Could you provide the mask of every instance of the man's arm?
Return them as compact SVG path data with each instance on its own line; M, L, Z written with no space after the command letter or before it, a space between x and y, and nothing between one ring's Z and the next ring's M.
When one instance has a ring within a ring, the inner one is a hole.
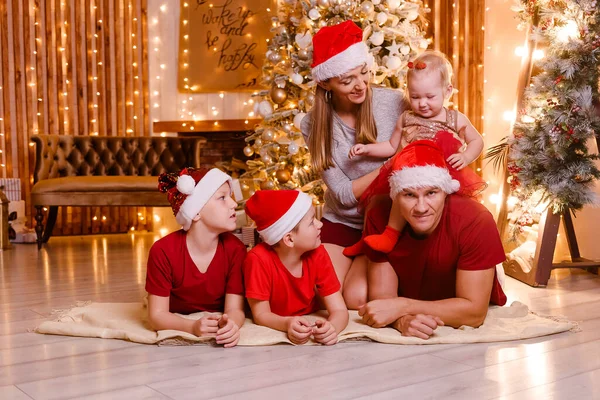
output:
M495 267L490 269L473 271L457 270L456 285L456 298L447 299L429 302L409 299L408 310L410 314L426 314L438 316L446 325L457 328L463 325L474 327L479 327L484 321L487 314L494 277Z
M374 300L370 302L361 309L360 314L366 323L375 327L381 327L389 325L405 315L411 315L424 314L439 317L445 325L457 328L463 325L477 327L482 324L487 314L495 269L491 269L473 271L457 270L456 285L456 297L437 301L423 301L400 297L389 299Z

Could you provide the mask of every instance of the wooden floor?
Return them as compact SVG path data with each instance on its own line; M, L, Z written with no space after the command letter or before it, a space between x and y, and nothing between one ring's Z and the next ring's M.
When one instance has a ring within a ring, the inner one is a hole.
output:
M520 300L537 312L565 316L581 322L582 331L517 342L465 345L399 346L363 342L340 344L330 347L302 347L282 346L225 349L207 346L185 347L161 347L129 343L125 341L38 335L29 332L55 309L66 308L81 300L105 302L139 301L144 292L146 255L156 236L149 234L55 238L39 253L34 245L20 245L0 253L0 399L47 399L80 398L107 399L193 399L216 398L242 399L351 398L378 399L600 399L600 277L581 271L564 271L554 274L547 289L534 289L511 279L507 281L509 301Z

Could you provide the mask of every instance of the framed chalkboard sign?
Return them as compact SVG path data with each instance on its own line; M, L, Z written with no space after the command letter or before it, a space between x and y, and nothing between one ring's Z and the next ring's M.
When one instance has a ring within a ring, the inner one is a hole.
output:
M276 15L275 0L182 0L180 19L178 88L180 92L197 93L228 91L251 91L260 88L261 69L267 48L267 40L273 36L270 30L272 26L271 17Z

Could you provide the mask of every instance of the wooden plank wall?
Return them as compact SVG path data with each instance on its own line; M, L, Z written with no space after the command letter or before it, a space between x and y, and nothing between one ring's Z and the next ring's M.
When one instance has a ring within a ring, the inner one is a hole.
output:
M33 183L34 149L29 139L34 134L133 136L149 136L148 100L147 13L147 0L2 0L0 4L0 149L0 177L21 178L23 198L27 204L27 215L31 224L34 211L30 205L30 191ZM132 229L140 230L152 228L152 208L97 207L62 207L59 212L54 235L123 232Z
M481 0L427 0L426 5L432 10L429 15L428 36L433 38L433 49L438 50L447 55L453 65L454 71L454 84L458 92L452 100L456 108L468 117L478 131L483 134L484 102L484 79L485 23L485 2ZM481 158L474 163L473 167L481 174Z

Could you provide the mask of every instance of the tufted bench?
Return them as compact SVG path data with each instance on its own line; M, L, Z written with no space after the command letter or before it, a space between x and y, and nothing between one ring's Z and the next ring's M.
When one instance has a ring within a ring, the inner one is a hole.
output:
M78 136L62 135L35 135L31 139L36 145L34 177L34 185L31 192L31 201L36 209L36 229L38 249L50 238L58 212L58 206L169 206L166 196L157 190L158 185L157 176L163 172L174 172L186 167L200 167L200 150L206 139L199 137L191 138ZM45 228L43 223L44 217L44 207L49 207L49 212Z

